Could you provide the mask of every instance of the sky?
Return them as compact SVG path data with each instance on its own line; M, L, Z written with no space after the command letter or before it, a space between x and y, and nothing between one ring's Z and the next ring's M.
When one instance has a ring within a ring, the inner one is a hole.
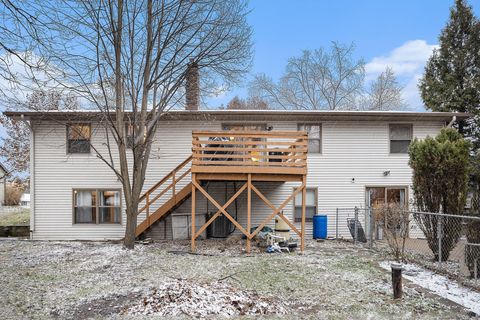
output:
M425 63L438 43L438 36L447 23L451 6L455 0L302 0L250 0L249 5L251 9L248 19L253 31L254 54L253 65L243 84L207 101L208 106L214 108L225 105L236 95L243 97L247 96L246 86L255 73L264 73L274 79L280 78L289 57L298 56L306 49L328 48L333 40L345 44L356 43L355 57L364 59L366 63L366 82L372 80L388 66L392 67L404 89L402 95L411 110L425 110L418 92L417 83L423 72ZM476 16L480 16L480 0L469 0Z

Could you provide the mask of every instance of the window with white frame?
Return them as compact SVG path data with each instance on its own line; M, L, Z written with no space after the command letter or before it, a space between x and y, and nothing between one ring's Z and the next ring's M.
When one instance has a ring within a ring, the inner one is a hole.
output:
M320 153L322 152L321 147L321 125L319 124L298 124L298 130L301 131L306 131L308 134L308 153Z
M318 191L317 188L306 188L306 221L308 222L313 220L313 216L317 213L318 200L317 195ZM294 199L294 222L301 222L302 212L302 192L299 192Z
M117 224L121 223L121 195L120 190L87 189L86 189L74 189L73 192L73 219L75 224L109 224L107 223Z
M412 139L413 135L413 128L411 124L390 124L389 127L390 149L390 154L404 154L408 153L408 149Z

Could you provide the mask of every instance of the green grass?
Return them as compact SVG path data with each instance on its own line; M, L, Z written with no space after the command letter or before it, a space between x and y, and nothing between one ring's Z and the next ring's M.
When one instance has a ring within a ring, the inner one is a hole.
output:
M24 225L28 225L30 222L30 211L29 209L25 209L20 212L0 216L0 226L11 226Z

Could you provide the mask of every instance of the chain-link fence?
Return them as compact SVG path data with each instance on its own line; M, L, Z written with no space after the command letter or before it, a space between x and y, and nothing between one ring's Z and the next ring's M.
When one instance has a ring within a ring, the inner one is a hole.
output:
M450 275L461 277L467 277L478 280L480 276L480 217L476 216L453 215L436 213L414 212L408 212L411 219L409 223L417 226L417 230L416 234L409 234L405 242L405 258L411 260L421 263L433 268L438 269Z
M464 283L476 287L480 287L480 215L456 215L408 211L398 207L387 206L383 208L337 208L336 229L337 239L342 238L340 230L347 228L354 243L364 243L387 253L391 258L416 263L435 271L459 279Z
M363 208L356 207L352 208L337 208L335 214L335 239L352 239L354 243L367 243L371 246L375 236L371 218L370 208Z

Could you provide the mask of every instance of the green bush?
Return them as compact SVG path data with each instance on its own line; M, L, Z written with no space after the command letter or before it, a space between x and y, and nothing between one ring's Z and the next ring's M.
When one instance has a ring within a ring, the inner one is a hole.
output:
M428 137L423 140L414 139L409 149L410 159L409 163L413 170L413 189L415 204L418 210L427 212L451 214L456 215L463 214L467 194L470 169L470 152L471 144L460 135L454 128L444 128L436 138ZM451 251L457 243L461 233L461 219L442 217L443 230L442 235L442 250L441 254L442 260L447 260ZM416 221L424 233L430 248L434 254L434 258L438 261L439 255L437 228L438 216L432 215L413 215Z

